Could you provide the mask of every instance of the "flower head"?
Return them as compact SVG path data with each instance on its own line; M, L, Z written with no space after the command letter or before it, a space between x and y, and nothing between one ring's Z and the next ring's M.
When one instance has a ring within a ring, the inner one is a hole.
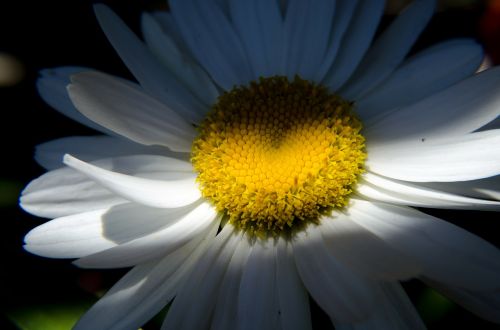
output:
M458 227L423 213L414 207L499 210L498 177L500 173L500 132L495 128L500 106L500 71L495 68L475 75L483 54L476 42L464 39L443 42L408 58L409 50L432 14L434 1L416 0L372 43L383 8L383 1L367 1L171 0L171 12L142 15L144 42L134 35L110 9L99 4L95 8L102 29L138 83L83 68L60 68L44 71L38 85L41 95L59 111L104 133L100 136L64 138L38 146L37 160L50 171L27 186L20 201L27 212L54 219L34 229L25 237L27 251L54 258L77 258L76 266L99 268L134 267L78 322L76 329L137 329L172 300L164 329L310 329L309 294L339 329L421 329L423 324L398 281L417 277L486 319L500 323L498 296L500 285L499 249Z

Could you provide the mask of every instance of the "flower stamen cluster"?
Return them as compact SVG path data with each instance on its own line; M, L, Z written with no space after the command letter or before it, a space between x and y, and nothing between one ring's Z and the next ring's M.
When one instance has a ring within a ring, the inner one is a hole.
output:
M236 226L258 234L277 234L305 221L318 221L320 215L328 210L345 206L359 176L362 172L366 154L364 150L364 138L360 133L362 125L352 112L352 104L335 94L330 93L323 87L297 77L291 82L285 77L277 76L250 83L249 87L237 87L221 96L199 128L199 135L193 143L192 154L192 163L198 174L198 180L203 196L212 202L218 211L225 212Z

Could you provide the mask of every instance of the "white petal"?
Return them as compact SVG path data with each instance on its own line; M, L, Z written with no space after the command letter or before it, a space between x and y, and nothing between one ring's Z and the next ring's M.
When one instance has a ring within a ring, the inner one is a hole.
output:
M407 54L421 32L427 24L434 10L435 4L435 0L418 0L413 2L402 12L373 44L352 76L347 83L339 92L344 97L351 100L356 100L365 93L389 76L402 61Z
M475 292L450 286L440 283L424 279L423 281L428 283L433 287L437 289L438 291L458 304L482 318L498 324L500 323L500 290L481 292Z
M162 155L146 154L131 155L108 158L101 159L93 161L92 164L99 167L110 171L114 171L122 173L146 178L151 177L163 177L167 178L173 175L178 178L188 177L193 174L193 170L192 166L188 161L177 158L167 157Z
M252 249L247 262L244 268L239 289L237 322L239 330L251 330L255 329L272 330L276 329L278 325L279 314L278 301L276 295L276 248L272 239L261 241L257 239L253 244Z
M189 274L195 264L199 262L201 256L205 253L206 249L213 242L218 226L217 222L209 231L209 233L195 240L182 248L182 253L185 253L184 249L188 251L193 247L189 246L195 246L196 248L185 260L181 267L179 267L171 277L163 281L158 281L159 286L150 291L150 295L146 297L138 304L134 310L128 313L113 326L112 330L119 330L129 328L137 328L145 323L160 311L165 305L167 301L171 301L185 282L185 279ZM162 269L158 268L154 270L160 275L166 272ZM165 263L171 263L167 260L164 260ZM199 241L200 238L202 239L201 244ZM156 275L154 272L150 276ZM149 286L146 289L153 287Z
M351 219L354 215L347 216L340 213L334 213L331 218L323 218L319 227L322 234L324 242L329 251L334 257L345 265L354 270L363 276L378 280L404 280L418 275L420 271L419 266L408 256L393 248L369 231Z
M225 15L226 17L230 17L229 0L211 0L219 6Z
M485 125L478 129L478 131L481 131L493 129L500 129L500 117L496 117L494 120Z
M166 303L173 298L187 273L205 250L206 246L213 240L217 226L214 226L213 230L205 237L194 240L182 248L159 260L137 266L112 287L79 321L75 329L137 329L150 319L164 307Z
M380 203L369 202L352 199L353 204L348 211L353 215L352 219L386 241L390 245L406 254L420 264L423 276L457 287L473 290L486 290L500 288L500 281L498 275L500 271L500 251L492 245L478 237L454 225L407 207L403 207Z
M344 36L338 53L331 67L324 80L324 84L329 87L331 91L337 91L351 75L358 65L369 46L375 33L377 26L383 13L384 5L384 0L374 0L370 1L360 1L354 12L354 15Z
M203 104L207 106L207 110L216 100L219 94L215 86L210 78L204 70L197 64L193 58L182 49L176 45L176 42L162 28L160 24L151 14L143 13L141 22L144 38L146 43L151 50L175 77L180 82L184 84L194 96L198 97Z
M101 251L116 246L116 242L114 242L103 235L104 228L101 220L103 216L108 210L107 209L87 212L55 219L37 227L29 232L24 239L25 242L24 249L36 255L53 258L77 258ZM124 220L124 224L128 223Z
M231 24L219 6L215 5L212 1L178 0L169 2L172 15L187 43L196 58L210 74L215 81L222 87L227 90L231 89L236 85L247 84L251 79L251 69L243 46Z
M208 329L211 315L214 308L213 300L219 290L220 285L235 249L242 236L234 233L233 226L226 224L222 230L216 237L213 244L209 246L206 252L192 270L186 279L183 286L179 291L175 299L170 308L161 330L178 329L189 330Z
M292 330L307 330L312 329L311 317L309 303L309 297L307 291L301 281L293 258L291 245L286 240L279 238L277 248L277 261L276 278L278 293L278 299L280 308L280 312L281 329Z
M42 99L56 110L68 117L84 125L109 135L112 131L110 131L88 119L76 109L70 99L66 88L70 83L70 76L74 74L92 70L92 69L84 67L57 67L55 68L45 69L40 71L40 76L37 81L37 89Z
M159 146L146 146L138 144L126 139L101 135L102 136L79 136L67 137L54 140L37 145L35 152L35 159L40 165L49 170L57 169L63 166L63 156L67 153L71 154L78 158L88 162L104 158L124 156L136 154L161 155L181 159L188 159L189 155L185 153L176 153Z
M372 314L368 320L353 324L335 324L335 329L346 330L419 330L417 329L425 330L426 328L423 322L402 288L399 283L389 283L380 283L381 292L377 302L377 310Z
M94 6L97 19L108 39L129 69L139 82L144 89L166 104L180 113L190 121L195 123L201 120L207 109L191 92L180 84L177 78L161 64L143 43L125 24L113 11L103 4L98 4Z
M333 321L350 323L365 319L374 311L377 291L372 282L351 271L336 260L329 252L318 229L314 225L310 225L306 230L300 231L292 241L295 260L299 274L306 288L317 303L330 317Z
M389 203L396 204L423 207L455 209L499 210L500 210L500 202L488 200L467 197L429 188L424 186L382 177L372 173L365 173L362 178L363 182L359 183L356 189L357 193L367 198Z
M355 13L355 9L358 3L358 0L338 0L335 4L335 12L334 17L332 20L332 25L329 38L328 47L320 65L313 79L313 80L318 82L322 81L330 68L340 49L340 46L352 18Z
M420 185L434 189L451 193L467 196L485 199L489 199L499 201L500 199L500 176L496 176L478 180L458 182L434 183L420 183Z
M84 175L70 168L62 168L47 173L34 180L24 189L20 198L20 205L25 211L41 217L52 218L60 217L95 210L106 209L119 204L127 202L127 200L110 192L109 190L90 180Z
M139 89L121 80L99 72L88 72L72 76L72 84L68 86L68 91L73 102L79 111L92 120L115 132L141 144L150 145L160 145L168 147L174 151L189 152L191 147L191 143L196 135L194 128L179 115L163 104L147 95Z
M383 307L386 320L396 321L397 326L393 329L404 329L413 330L420 329L424 330L426 327L423 322L413 304L408 297L402 286L398 283L390 283L380 283L385 299L384 298L385 306Z
M300 0L289 1L284 24L284 40L285 46L284 50L286 58L286 74L290 80L297 74L306 79L312 79L317 71L327 49L330 31L335 11L335 2L327 0L308 2Z
M221 287L218 293L215 305L215 309L211 324L211 329L237 329L238 325L237 319L238 301L240 283L242 274L249 255L252 249L248 240L244 238L239 241L223 278Z
M195 238L200 235L205 235L207 230L215 223L216 213L212 206L205 203L203 203L192 210L189 208L182 208L181 210L171 209L160 209L165 213L159 212L157 214L163 217L172 217L172 223L156 231L116 246L112 248L84 257L74 262L77 266L87 268L110 268L129 267L147 261L154 259L173 252Z
M111 191L129 200L152 207L169 208L179 207L190 204L199 199L201 196L196 184L194 175L190 178L177 180L163 181L142 178L109 171L79 160L67 154L64 158L65 164L81 172Z
M412 105L394 111L381 117L372 124L365 126L365 135L371 144L395 144L411 142L418 144L424 138L427 142L436 139L457 136L472 132L493 120L500 114L500 68L494 68L480 73Z
M366 165L370 171L381 175L400 180L419 182L430 182L434 181L441 182L464 181L484 178L500 174L500 130L492 130L473 133L462 136L434 142L425 140L416 145L412 143L397 145L383 145L378 148L371 143L367 144L368 154Z
M248 56L253 72L253 79L275 75L277 74L276 69L281 65L282 59L283 20L280 11L278 2L274 0L242 1L235 0L229 1L231 17L234 27L239 36Z
M145 154L147 155L132 155L101 159L92 162L92 164L103 169L122 173L142 178L157 178L161 180L172 180L192 177L194 173L191 163L185 160L157 155Z
M126 202L127 200L115 194L89 178L85 175L71 168L61 168L45 174L30 183L23 192L20 201L21 206L27 211L39 216L53 218L100 209L106 209L112 206ZM148 179L171 180L178 180L182 178L189 178L193 176L192 169L190 163L177 159L153 155L136 155L112 158L101 159L92 163L101 168L112 171L118 171L122 173Z
M128 203L105 209L81 213L69 216L57 218L39 226L29 232L25 237L25 249L35 254L53 258L79 258L106 250L144 236L152 234L172 225L183 215L193 210L195 206L190 205L180 209L156 209L131 203Z
M157 265L157 262L152 262L135 267L131 270L112 287L108 293L87 311L73 328L77 330L92 329L98 330L111 328L116 321L115 314L120 315L120 310L125 307L123 302L127 302L126 307L131 307L130 300L136 295L140 288L147 284L148 276ZM164 273L166 276L168 279L168 273ZM114 308L111 309L111 304Z
M174 40L177 46L181 52L187 55L194 60L195 58L194 54L191 51L186 43L186 41L182 35L180 29L175 22L170 12L161 10L159 11L155 11L151 13L156 21L160 24L164 33L168 35L172 39Z
M421 52L407 60L386 80L356 102L356 111L364 120L365 125L369 122L370 118L385 111L409 105L444 89L472 75L478 68L482 60L483 54L481 46L471 39L457 39L440 43Z

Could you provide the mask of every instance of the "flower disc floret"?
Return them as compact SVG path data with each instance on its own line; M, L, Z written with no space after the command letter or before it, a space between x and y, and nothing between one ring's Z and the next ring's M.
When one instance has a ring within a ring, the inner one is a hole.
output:
M362 172L366 154L364 150L364 138L360 133L362 125L352 112L352 104L339 96L328 92L326 88L296 77L292 82L285 77L277 76L269 78L263 78L246 86L237 87L221 95L206 118L199 127L199 136L195 139L192 149L192 163L198 174L198 180L203 196L212 202L218 211L226 213L233 224L254 233L276 235L306 221L316 222L327 211L345 206L359 176Z

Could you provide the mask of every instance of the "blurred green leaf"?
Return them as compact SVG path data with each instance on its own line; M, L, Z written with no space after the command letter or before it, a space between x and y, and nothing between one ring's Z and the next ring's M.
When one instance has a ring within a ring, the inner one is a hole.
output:
M8 179L0 179L0 207L9 207L17 205L19 196L23 186L20 182L13 181Z
M422 293L418 300L416 305L417 309L421 316L424 321L430 323L435 322L441 319L455 307L454 303L449 300L437 292L427 287Z
M85 311L89 309L93 302L91 301L85 301L83 302L77 302L56 304L52 304L29 306L17 308L7 312L7 316L20 330L68 330L72 328Z

